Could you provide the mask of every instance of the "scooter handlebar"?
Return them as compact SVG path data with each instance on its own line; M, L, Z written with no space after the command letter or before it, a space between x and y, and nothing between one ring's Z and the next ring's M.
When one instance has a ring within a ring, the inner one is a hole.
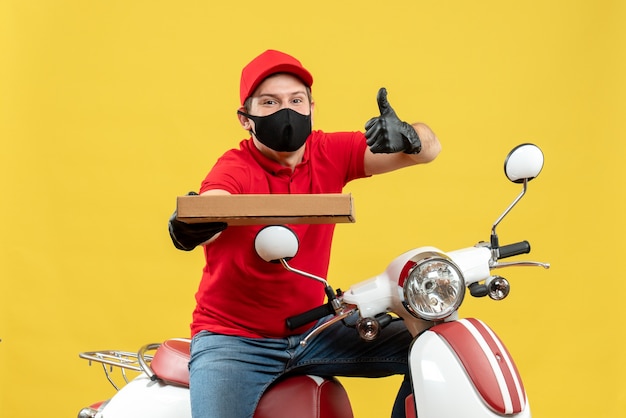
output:
M290 317L286 319L286 324L289 329L293 330L331 314L335 313L332 305L330 302L312 309L301 314Z
M529 242L525 240L520 242L499 247L499 259L510 257L517 255L529 253L531 249Z

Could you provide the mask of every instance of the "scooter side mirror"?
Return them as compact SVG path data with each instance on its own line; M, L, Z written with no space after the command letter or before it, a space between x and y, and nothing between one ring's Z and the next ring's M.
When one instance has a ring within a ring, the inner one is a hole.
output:
M533 144L528 143L516 146L508 155L505 160L504 167L505 174L509 180L515 183L522 183L526 180L529 181L538 176L543 167L544 161L544 157L540 148Z
M540 148L533 144L526 143L517 146L510 151L505 160L504 167L505 174L510 181L523 184L523 190L512 203L500 216L492 226L491 239L491 247L494 252L492 263L497 263L499 246L496 228L502 220L512 209L526 193L528 181L532 180L541 172L544 162L544 157Z
M299 248L299 242L295 233L288 227L280 225L266 226L257 233L254 244L257 254L265 261L274 263L278 263L282 260L289 260L295 256Z

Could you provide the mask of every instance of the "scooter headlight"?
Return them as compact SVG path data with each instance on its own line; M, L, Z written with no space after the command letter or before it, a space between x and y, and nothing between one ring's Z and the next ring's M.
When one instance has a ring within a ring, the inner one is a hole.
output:
M442 320L457 310L463 300L465 292L465 285L464 278L459 268L450 258L443 254L435 252L425 252L417 255L410 259L405 266L401 275L399 283L403 290L404 306L413 316L430 321Z

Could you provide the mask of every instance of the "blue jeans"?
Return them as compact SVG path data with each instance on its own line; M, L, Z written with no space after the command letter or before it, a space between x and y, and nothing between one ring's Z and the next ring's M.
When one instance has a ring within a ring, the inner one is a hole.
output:
M203 331L194 336L191 343L190 378L190 387L192 414L193 418L252 418L256 407L264 391L278 378L288 373L309 374L324 376L379 377L400 374L405 376L393 408L392 418L404 416L404 400L412 390L408 375L408 351L412 338L401 320L391 322L383 331L377 340L368 343L361 340L354 329L338 322L315 337L303 348L299 343L307 334L278 339L260 339L221 335Z

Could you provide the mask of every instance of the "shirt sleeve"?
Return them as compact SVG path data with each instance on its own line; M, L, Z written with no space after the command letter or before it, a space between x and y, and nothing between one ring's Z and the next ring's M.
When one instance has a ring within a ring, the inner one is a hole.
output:
M320 143L320 151L324 156L325 160L332 165L337 172L342 173L342 177L344 185L353 180L361 178L368 177L365 173L364 161L365 153L367 146L364 134L360 132L338 132L334 133L326 133Z
M235 156L235 152L231 150L227 152L221 157L218 160L201 183L200 193L214 189L221 189L233 194L238 194L243 193L244 187L243 180L247 178L248 169L245 163Z

